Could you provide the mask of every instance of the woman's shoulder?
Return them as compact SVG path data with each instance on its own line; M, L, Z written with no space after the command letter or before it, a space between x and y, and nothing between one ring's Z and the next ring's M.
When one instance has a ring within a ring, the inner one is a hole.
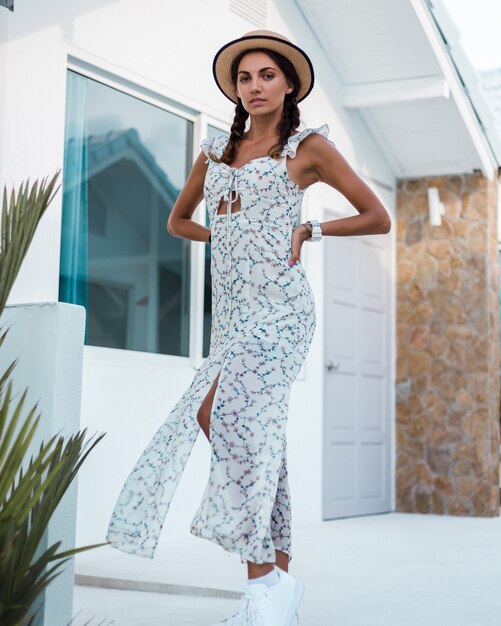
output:
M284 147L284 154L292 158L296 156L296 152L299 145L305 138L312 134L316 133L328 139L329 127L327 123L326 123L321 126L317 127L308 127L301 130L291 136Z

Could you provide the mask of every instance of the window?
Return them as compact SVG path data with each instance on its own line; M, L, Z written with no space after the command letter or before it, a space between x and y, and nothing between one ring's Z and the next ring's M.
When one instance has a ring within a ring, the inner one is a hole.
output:
M70 70L68 74L64 168L63 175L63 207L59 301L81 304L87 309L85 344L182 356L189 356L190 262L190 241L169 235L166 228L168 216L192 165L193 137L193 122L182 116L153 105Z

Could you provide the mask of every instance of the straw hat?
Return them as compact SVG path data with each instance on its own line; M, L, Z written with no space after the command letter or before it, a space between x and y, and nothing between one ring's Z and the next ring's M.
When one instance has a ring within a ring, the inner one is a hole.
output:
M233 61L241 52L255 48L265 48L279 53L286 57L293 65L298 75L300 82L300 87L297 97L298 102L304 99L312 90L314 83L314 73L312 64L307 54L283 35L269 30L253 30L240 37L227 43L216 53L213 63L213 72L215 80L219 88L232 102L237 103L237 94L231 78L231 66Z

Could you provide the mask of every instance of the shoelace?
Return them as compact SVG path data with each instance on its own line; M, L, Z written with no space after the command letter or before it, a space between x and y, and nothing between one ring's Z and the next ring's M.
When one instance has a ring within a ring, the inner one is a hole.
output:
M260 626L264 622L260 621L264 618L264 611L267 599L267 592L261 596L257 597L252 597L244 596L242 599L242 605L241 612L242 626Z

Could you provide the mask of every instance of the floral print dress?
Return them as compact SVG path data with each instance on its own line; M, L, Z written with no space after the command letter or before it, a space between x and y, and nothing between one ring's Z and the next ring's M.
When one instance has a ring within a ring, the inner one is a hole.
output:
M287 470L286 429L290 390L310 347L316 324L313 294L301 263L289 267L292 231L301 206L304 191L289 178L286 166L287 158L294 158L299 143L312 132L328 136L328 126L306 128L289 139L283 150L283 158L277 160L267 156L253 159L239 168L210 160L210 154L221 156L227 142L227 134L203 140L201 147L208 158L204 194L210 218L211 241L212 325L209 354L195 374L193 380L154 435L125 481L112 513L106 539L113 547L128 553L153 558L162 526L180 478L200 429L196 413L219 372L220 377L213 400L210 422L211 462L207 486L190 528L192 534L215 542L229 552L238 554L242 562L267 563L275 561L275 549L281 550L291 557L291 509ZM217 214L221 199L226 200L226 213ZM240 203L239 211L230 211L238 196Z

